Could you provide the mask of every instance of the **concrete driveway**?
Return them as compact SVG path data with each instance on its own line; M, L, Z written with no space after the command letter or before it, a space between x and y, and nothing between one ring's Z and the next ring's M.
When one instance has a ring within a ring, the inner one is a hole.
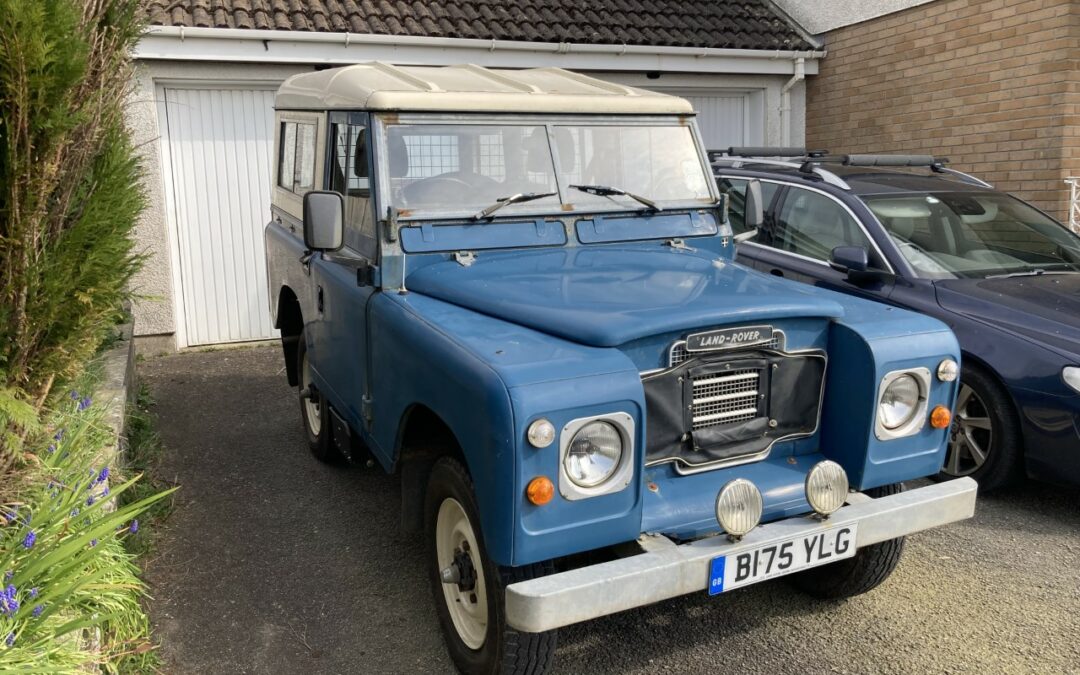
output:
M444 649L422 561L422 543L397 531L399 491L395 480L374 469L336 469L316 463L304 446L295 391L287 386L276 347L182 354L141 363L140 374L153 393L166 453L163 471L182 485L175 510L146 569L154 599L149 606L169 673L445 673L453 671ZM878 590L847 602L819 603L798 594L781 582L765 583L716 599L700 594L565 629L561 633L556 671L567 673L1049 673L1080 672L1080 492L1031 483L1004 494L982 498L975 520L911 537L898 572Z

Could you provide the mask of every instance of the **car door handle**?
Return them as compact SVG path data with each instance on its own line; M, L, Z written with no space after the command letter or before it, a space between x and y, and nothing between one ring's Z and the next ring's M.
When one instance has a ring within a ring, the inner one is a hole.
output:
M324 310L324 293L323 288L321 285L317 287L317 311L321 314Z
M774 268L770 270L770 274L774 276L781 277L785 277L784 273L781 269L777 268Z

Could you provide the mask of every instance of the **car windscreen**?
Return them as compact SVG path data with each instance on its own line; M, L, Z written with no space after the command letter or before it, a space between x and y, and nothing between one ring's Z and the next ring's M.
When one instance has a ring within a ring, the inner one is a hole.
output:
M532 199L504 206L498 215L584 211L637 210L645 205L635 197L641 197L662 207L689 203L696 206L712 202L705 166L700 157L690 128L673 119L671 125L559 124L387 123L384 169L390 186L390 204L416 217L442 217L480 211L514 195L530 195Z
M863 199L919 276L925 278L979 278L1017 274L1036 274L1042 272L1080 272L1080 238L1061 225L1027 204L1006 194L989 192L944 193L867 196Z

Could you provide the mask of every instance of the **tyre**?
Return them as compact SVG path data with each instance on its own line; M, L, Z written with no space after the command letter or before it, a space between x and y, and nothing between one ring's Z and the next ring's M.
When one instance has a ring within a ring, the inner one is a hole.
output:
M962 369L955 415L950 430L949 446L942 471L935 477L940 481L969 475L979 483L980 492L992 491L1010 485L1019 475L1022 456L1022 442L1020 424L1010 398L995 378L977 367L965 365Z
M834 600L852 597L868 592L883 583L894 571L900 559L905 539L901 537L864 547L851 558L791 575L788 581L797 589L816 598ZM903 490L902 484L894 484L864 491L869 497L876 498L898 493Z
M459 670L469 675L517 674L536 675L547 672L553 661L558 632L524 633L515 630L506 625L504 597L506 585L549 573L553 570L550 563L508 568L495 565L487 555L480 529L478 511L470 477L462 465L453 458L443 457L436 461L429 478L425 501L425 535L427 542L427 564L439 619L450 656Z
M310 363L307 355L306 334L301 332L297 347L297 371L299 378L299 403L302 422L310 451L318 460L336 465L343 462L343 458L333 443L331 438L332 428L328 404L320 395L312 380Z

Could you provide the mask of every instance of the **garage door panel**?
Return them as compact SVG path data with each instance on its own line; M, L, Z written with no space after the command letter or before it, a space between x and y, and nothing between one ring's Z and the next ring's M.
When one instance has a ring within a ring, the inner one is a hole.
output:
M168 144L168 165L172 186L172 218L176 241L185 341L189 346L271 338L275 335L269 316L262 229L269 220L273 110L273 91L249 89L196 89L166 88L164 94Z
M721 149L733 146L760 145L763 143L762 125L764 114L760 96L755 96L750 92L731 92L701 93L682 94L693 106L697 113L698 124L706 147L710 149Z

